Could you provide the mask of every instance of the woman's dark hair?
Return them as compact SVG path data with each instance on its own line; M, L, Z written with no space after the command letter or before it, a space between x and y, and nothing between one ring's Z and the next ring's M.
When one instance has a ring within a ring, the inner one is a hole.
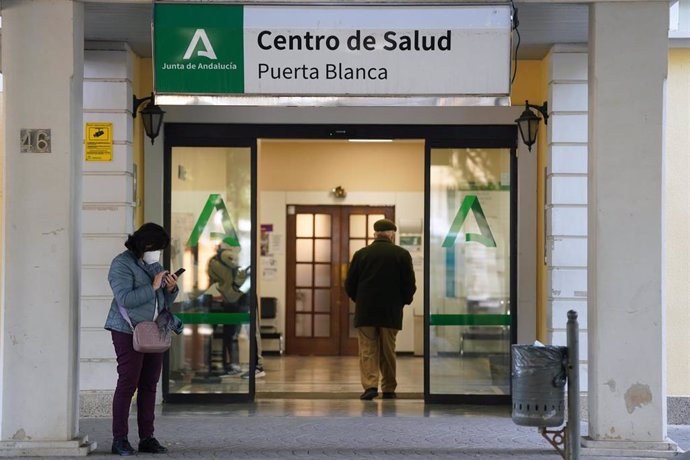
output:
M149 251L161 250L167 248L170 243L170 237L164 228L157 224L153 223L144 223L141 227L128 237L125 246L139 258L143 256L144 252Z

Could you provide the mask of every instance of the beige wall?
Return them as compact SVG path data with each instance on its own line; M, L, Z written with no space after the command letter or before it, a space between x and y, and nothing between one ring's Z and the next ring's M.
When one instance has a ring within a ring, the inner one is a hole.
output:
M672 396L685 396L690 395L690 315L690 194L687 178L690 171L690 71L690 49L672 49L669 54L669 65L667 89L666 152L664 190L663 230L664 246L664 295L666 300L667 374L667 395Z
M260 191L319 191L330 190L339 185L350 191L382 192L387 191L424 191L424 141L398 141L387 143L354 143L342 140L332 141L314 141L262 140L259 149L259 183Z
M217 148L207 147L200 148L192 147L177 147L173 150L171 159L173 173L171 179L171 187L174 192L212 191L216 193L226 189L228 184L228 177L226 169L230 165L226 163L226 152L231 149L221 147ZM184 174L182 179L178 173L178 168L183 168Z
M135 213L134 227L138 229L144 222L144 142L151 142L145 134L141 117L138 115L133 124L133 137L132 141L133 149L133 160L136 167L136 177L134 178L136 182ZM133 87L134 93L138 99L150 96L152 89L152 68L151 59L135 56L133 67ZM143 109L147 103L144 103L139 109ZM162 142L161 137L156 140Z
M537 241L536 245L537 251L535 255L537 269L536 273L537 309L536 330L538 340L546 341L546 267L544 263L544 215L543 210L545 205L544 200L545 167L547 163L546 151L547 147L546 128L542 121L539 128L537 143L532 148L532 153L537 155L537 192L534 198L538 212L536 213L537 223ZM524 107L526 99L532 104L541 105L548 97L547 76L548 66L545 59L541 60L525 60L519 61L516 79L511 90L511 105Z

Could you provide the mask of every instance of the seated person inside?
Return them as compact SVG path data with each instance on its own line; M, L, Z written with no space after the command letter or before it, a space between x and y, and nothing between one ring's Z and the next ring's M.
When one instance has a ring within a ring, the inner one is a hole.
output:
M229 243L235 243L235 241L224 241L219 244L216 255L209 260L208 271L210 279L210 284L217 283L217 290L222 295L223 311L231 313L244 312L248 311L248 295L240 289L249 276L249 269L242 269L239 265L239 257L240 247ZM236 375L241 373L239 361L239 347L238 336L241 328L241 324L224 324L223 329L223 367L226 375Z

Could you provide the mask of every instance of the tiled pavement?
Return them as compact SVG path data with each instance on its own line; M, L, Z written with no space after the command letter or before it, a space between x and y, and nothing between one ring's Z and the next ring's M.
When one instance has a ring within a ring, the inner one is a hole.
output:
M170 409L166 407L156 420L156 437L170 449L168 454L161 455L139 454L137 458L207 459L283 459L287 458L334 459L533 459L556 460L561 458L534 428L517 426L511 422L509 409L505 407L451 406L430 406L416 400L357 401L341 400L267 400L251 404L216 406L175 406ZM81 432L98 442L98 449L88 457L94 459L115 458L110 453L110 419L81 419L80 424ZM669 436L685 450L690 449L690 426L669 426ZM130 419L130 440L135 447L137 442L135 414ZM582 457L608 459L615 457Z

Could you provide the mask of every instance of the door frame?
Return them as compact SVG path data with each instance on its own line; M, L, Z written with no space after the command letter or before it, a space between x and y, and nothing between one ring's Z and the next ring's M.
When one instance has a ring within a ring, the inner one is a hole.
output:
M330 272L331 289L330 300L331 304L330 325L330 332L328 337L309 337L310 345L319 349L314 355L320 355L322 350L326 351L325 355L337 355L340 347L340 337L334 337L334 333L340 330L341 315L339 298L336 290L332 287L338 282L339 277L334 270L339 270L339 264L335 264L334 260L339 260L341 237L340 231L333 231L334 222L333 215L337 209L332 205L298 205L288 204L287 207L294 207L296 211L292 214L287 211L286 220L286 268L292 262L297 266L297 252L295 246L290 244L297 239L295 229L297 216L300 212L299 208L309 208L308 213L321 214L328 214L331 218L331 268ZM285 315L285 344L286 354L309 354L306 345L302 344L296 335L294 322L296 299L295 292L289 288L297 286L296 275L294 271L287 269L285 274L286 278ZM338 314L332 315L333 311L337 310ZM312 308L315 303L312 297ZM314 316L314 310L310 311ZM314 321L310 326L314 327ZM312 272L312 277L316 276Z
M517 138L511 138L508 132L497 131L495 137L488 141L441 139L426 140L425 149L425 220L424 227L425 235L430 235L430 220L431 150L437 148L488 148L497 149L502 148L510 150L510 252L510 290L509 294L511 322L510 329L510 345L517 343L518 312L517 303L518 289L517 282L517 254L518 240L517 229L518 195L517 191L518 183ZM476 394L469 395L461 394L430 394L431 365L430 367L430 290L425 288L424 295L424 403L454 404L510 404L512 397L512 380L510 393L506 395L498 395ZM424 280L425 286L430 286L430 238L424 238Z
M518 318L517 299L517 163L515 159L517 146L517 126L513 124L433 125L427 124L278 124L208 123L190 123L174 122L165 124L163 163L163 213L164 227L169 231L171 227L171 153L173 147L251 147L252 184L251 191L251 226L256 230L251 241L251 264L256 267L256 259L258 236L257 193L257 143L258 139L394 139L419 139L425 141L425 234L429 235L429 152L431 147L464 147L511 148L511 232L510 295L512 322L511 327L511 343L516 343ZM510 396L462 395L429 395L429 291L425 288L424 307L424 403L445 403L462 402L483 404L506 403ZM250 379L249 394L169 394L167 382L169 374L167 353L163 371L163 399L168 402L202 403L243 402L255 400L255 389L254 378ZM251 275L250 306L251 319L250 330L250 362L254 363L255 320L257 299L256 294L256 270ZM429 286L429 241L424 238L424 285ZM164 254L165 263L169 263L170 256L168 250Z
M163 225L169 235L172 227L172 185L171 181L172 167L172 148L177 147L230 147L249 148L251 157L250 161L251 193L250 216L253 227L257 219L257 140L244 136L230 137L212 137L201 139L184 130L177 131L173 129L166 133L164 147L163 184ZM249 356L250 368L249 389L247 393L169 393L169 377L170 373L169 358L169 351L165 352L163 363L162 378L163 401L173 403L238 403L251 402L255 400L255 372L256 350L255 346L257 305L258 300L256 296L256 270L252 270L250 274L250 281L251 287L248 293L249 298L250 330L249 335L250 351ZM257 267L257 239L255 233L250 242L250 267ZM163 255L165 267L170 267L170 248L166 248Z

